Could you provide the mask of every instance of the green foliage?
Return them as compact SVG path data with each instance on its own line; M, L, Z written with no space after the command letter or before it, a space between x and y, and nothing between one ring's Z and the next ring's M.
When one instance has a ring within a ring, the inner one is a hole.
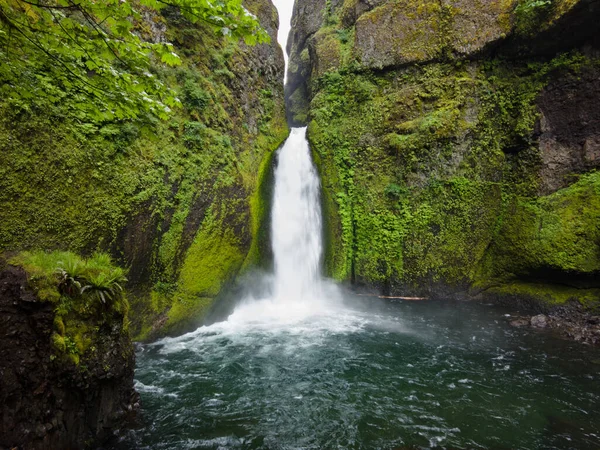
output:
M192 79L187 79L182 89L182 101L185 107L200 114L208 105L211 99L209 94L205 91Z
M36 251L20 253L8 262L23 267L28 274L28 283L40 300L53 302L55 314L53 325L54 332L51 336L52 344L57 356L63 356L76 365L80 363L81 358L91 356L87 353L91 348L93 342L98 342L101 327L108 326L110 330L117 326L127 335L129 305L120 286L125 281L125 271L114 265L109 255L102 253L97 253L86 259L71 252L56 251L52 252Z
M543 26L549 19L554 0L520 0L515 10L516 24L516 29L519 34L532 35L539 31L539 28Z
M269 36L260 26L257 19L244 8L241 0L230 0L214 3L207 0L174 0L167 2L152 0L128 1L108 0L99 2L91 0L55 0L41 1L7 0L0 4L0 79L2 83L1 94L17 107L27 109L42 101L54 105L67 102L71 108L70 113L81 120L98 122L137 117L146 113L165 119L180 101L152 71L153 64L179 65L181 61L172 44L150 32L148 39L143 39L140 32L166 7L175 7L184 18L192 23L201 22L222 35L243 38L250 44L269 41Z
M533 133L539 115L536 105L537 97L550 78L566 72L576 73L591 61L578 54L565 54L546 62L512 63L501 60L490 60L480 63L433 64L382 73L357 72L348 68L325 74L313 83L314 97L310 106L309 137L322 178L327 241L326 264L327 273L337 279L416 288L437 281L461 285L544 269L590 274L597 269L597 212L600 208L595 174L584 177L575 185L550 197L537 200L540 158Z
M88 275L86 280L87 284L81 288L81 293L87 293L90 295L94 296L105 304L112 302L123 292L122 284L126 282L127 280L122 269L117 268L111 272L101 271Z
M159 337L169 310L184 296L187 300L179 306L197 304L196 295L208 304L215 299L185 292L180 273L197 233L211 222L204 218L210 208L223 232L231 257L221 258L218 249L221 238L217 232L204 233L205 245L213 250L195 252L191 260L208 268L221 264L223 277L233 275L245 257L251 240L255 241L251 224L261 222L248 202L257 189L259 168L287 135L281 86L248 67L256 62L258 50L217 36L203 23L192 24L172 8L166 8L156 20L159 27L166 21L165 39L173 43L175 52L182 56L182 65L174 68L154 66L151 71L172 93L180 98L184 107L174 111L168 122L145 119L86 123L72 115L70 101L22 110L6 99L0 102L0 205L5 214L0 215L0 251L45 248L67 248L82 255L107 248L120 261L134 261L135 266L128 278L141 273L134 281L135 292L127 292L132 308L132 333L141 337ZM50 266L51 282L37 294L54 303L70 332L76 314L89 315L99 306L101 315L119 314L121 301L114 303L105 298L110 284L110 275L94 275L94 285L103 289L86 288L81 298L62 295L56 288L55 261ZM226 69L256 89L241 93L237 83L229 84L226 73L214 74L217 69ZM219 271L215 270L213 279L207 281L211 297L226 280L219 280ZM168 322L197 320L174 310ZM185 307L179 310L201 315L204 310ZM241 95L252 107L250 113L242 108ZM93 335L94 331L82 326L78 334ZM248 1L247 7L257 14L257 5ZM92 283L80 282L82 288Z
M404 187L402 187L394 183L392 183L385 187L384 193L388 196L396 199L400 199L400 198L408 193L408 190Z
M30 275L30 280L38 290L42 287L53 286L63 296L74 298L83 298L92 297L104 304L109 300L111 304L124 300L122 284L126 282L125 272L122 268L114 266L109 255L105 253L96 253L90 258L86 260L71 252L54 251L49 253L41 251L24 252L11 259L11 264L21 265Z
M518 5L515 11L518 13L525 12L533 10L550 6L553 2L550 0L522 0Z
M342 44L345 44L349 42L350 38L350 31L346 29L338 29L340 30L336 30L336 35Z
M186 122L184 125L184 129L183 140L188 148L201 148L201 146L205 140L204 134L206 130L206 126L199 122L193 121L191 122Z

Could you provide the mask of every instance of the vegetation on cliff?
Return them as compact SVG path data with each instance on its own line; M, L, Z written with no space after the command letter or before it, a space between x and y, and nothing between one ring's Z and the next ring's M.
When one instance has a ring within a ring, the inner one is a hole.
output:
M539 299L562 303L570 298L599 298L593 278L599 273L597 220L599 215L595 147L595 111L582 100L587 92L594 92L600 62L593 55L576 50L550 50L548 55L536 57L534 30L551 33L556 23L579 19L576 2L496 2L488 12L480 8L464 9L476 1L457 2L443 18L439 2L427 2L409 15L406 2L378 2L374 5L348 1L332 6L324 3L322 27L310 35L299 35L289 44L293 51L287 97L294 122L309 122L309 137L322 178L327 227L326 271L334 278L379 286L384 291L435 295L440 285L463 292L476 285L475 293L510 284L514 292L519 286L528 294L542 283ZM398 44L382 30L391 9L413 25L418 36L404 35L410 27L398 27L398 38L410 40L410 45ZM588 125L579 125L559 116L553 104L558 103ZM504 48L491 57L485 47L506 40ZM569 295L558 285L566 280L571 284ZM472 30L464 28L466 20L479 25ZM585 28L578 39L583 40L590 33ZM368 28L364 42L359 34ZM296 100L302 91L308 99ZM528 48L524 36L532 41Z
M259 169L286 136L282 86L283 57L276 43L252 46L216 35L212 26L191 22L174 7L165 8L135 24L146 41L171 42L182 63L179 67L166 67L150 58L148 70L156 80L181 101L181 107L174 107L167 121L145 113L133 118L99 116L79 107L81 99L67 91L51 96L39 95L28 99L5 97L0 104L0 204L5 213L0 218L0 250L68 250L84 255L107 250L128 272L128 296L132 309L132 333L141 339L172 331L200 318L224 284L241 268L261 225L260 201L253 199L258 191ZM257 17L268 32L274 36L277 14L270 3L250 0L244 6Z
M114 265L109 255L104 253L97 253L88 259L84 259L70 252L56 251L50 253L36 251L22 253L10 259L9 264L23 267L28 275L28 288L32 289L39 300L52 303L54 311L54 331L51 337L55 352L50 358L67 358L76 364L86 360L100 357L94 344L100 342L103 327L111 328L116 325L128 337L129 320L128 316L129 306L123 288L126 279L124 270Z
M143 29L157 12L168 7L176 8L188 22L205 24L224 36L244 37L247 43L268 42L269 34L261 28L257 19L242 6L241 0L213 3L203 0L161 2L154 0L140 0L136 2L108 1L99 2L84 0L75 2L71 0L39 1L9 0L0 5L0 37L2 65L0 69L4 96L27 106L41 97L52 103L67 99L74 113L84 113L98 120L134 118L147 113L167 119L171 108L179 104L178 99L165 83L150 72L152 62L156 61L177 66L181 61L172 44L160 36L153 36L149 41L143 38Z

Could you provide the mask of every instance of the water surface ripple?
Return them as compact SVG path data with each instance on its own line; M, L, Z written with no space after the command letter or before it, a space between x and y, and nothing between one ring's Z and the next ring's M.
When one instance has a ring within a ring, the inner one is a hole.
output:
M178 338L169 338L144 347L138 352L137 387L142 396L142 427L127 434L121 444L125 447L161 449L247 449L394 448L600 449L600 368L598 351L531 330L510 328L500 309L471 303L437 302L415 303L389 303L361 299L365 308L349 307L293 323L247 324L224 322L200 329Z

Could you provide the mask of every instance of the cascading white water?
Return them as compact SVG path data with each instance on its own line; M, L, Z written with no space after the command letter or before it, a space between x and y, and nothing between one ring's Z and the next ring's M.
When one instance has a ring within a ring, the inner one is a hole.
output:
M321 261L323 252L319 178L311 158L309 144L306 137L307 128L293 128L284 145L278 150L274 184L274 196L272 206L271 241L274 257L274 274L265 277L269 294L257 297L249 293L238 305L222 326L236 331L254 327L273 330L293 324L300 325L308 318L314 319L311 324L316 329L339 326L343 329L347 324L355 325L355 317L346 323L342 320L346 313L338 287L321 276ZM287 0L274 0L282 19L282 27L278 37L281 47L285 49L294 3ZM288 56L285 57L285 73L287 74ZM330 318L333 314L336 318L336 326Z
M234 311L228 319L229 324L257 324L271 326L297 324L310 317L323 317L340 312L341 300L338 289L334 284L322 278L321 273L322 245L322 225L320 201L320 185L318 175L312 162L305 128L293 128L286 142L278 151L275 175L271 230L274 259L274 273L268 279L270 285L269 294L266 298L257 299L253 297L246 298Z
M272 213L272 244L274 256L274 297L280 302L294 303L303 299L319 297L321 284L320 265L322 250L321 207L320 209L319 179L311 160L309 147L306 137L306 128L293 128L285 144L279 151L277 168L275 174L275 186Z

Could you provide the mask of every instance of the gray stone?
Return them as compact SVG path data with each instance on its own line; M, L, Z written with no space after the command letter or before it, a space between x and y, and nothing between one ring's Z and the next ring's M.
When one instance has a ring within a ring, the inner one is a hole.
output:
M547 316L543 315L542 313L531 318L530 323L532 327L539 328L546 328L548 325L548 320Z

